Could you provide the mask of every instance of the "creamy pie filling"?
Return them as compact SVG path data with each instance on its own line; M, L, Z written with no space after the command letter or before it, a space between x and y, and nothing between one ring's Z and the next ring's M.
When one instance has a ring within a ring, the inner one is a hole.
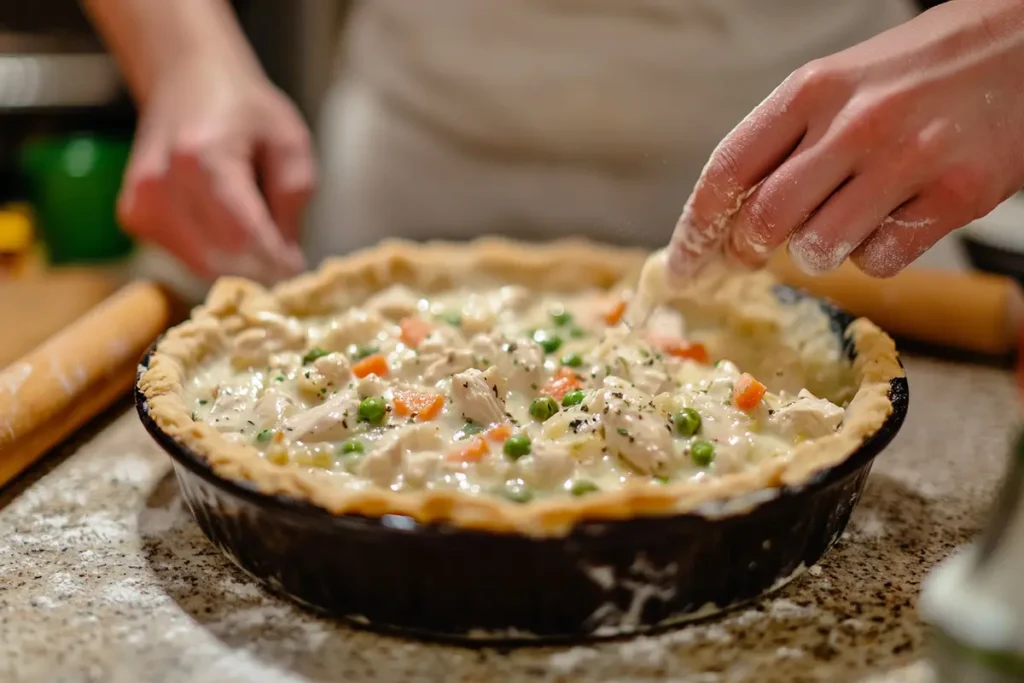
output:
M695 480L741 471L769 458L786 458L797 443L836 431L844 418L843 408L806 391L776 393L726 359L712 359L699 338L688 337L683 316L668 307L656 307L641 328L629 330L620 323L626 304L616 294L597 289L570 293L541 293L519 286L456 290L426 295L395 284L362 305L330 318L295 318L267 312L231 340L230 354L204 367L189 381L186 398L197 421L207 422L231 440L254 445L273 464L306 468L351 490L377 486L395 491L445 489L522 501L550 496L582 496L635 483Z

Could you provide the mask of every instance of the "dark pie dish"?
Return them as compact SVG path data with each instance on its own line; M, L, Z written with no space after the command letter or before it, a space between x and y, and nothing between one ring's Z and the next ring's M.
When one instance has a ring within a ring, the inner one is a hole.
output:
M151 412L154 384L145 380L163 339L142 358L135 400L143 426L171 457L183 496L202 530L233 562L270 589L311 608L355 624L427 638L467 642L540 643L625 635L670 627L743 604L781 586L818 561L842 533L861 494L875 456L893 439L905 419L909 398L907 382L889 338L831 305L782 286L768 286L777 305L820 312L843 363L861 368L886 404L849 451L802 468L794 475L720 499L704 500L678 513L662 510L610 515L582 514L554 533L529 533L520 528L475 528L453 519L425 520L405 511L338 511L299 493L268 489L267 482L226 475L188 435ZM389 255L391 271L402 271L408 245Z

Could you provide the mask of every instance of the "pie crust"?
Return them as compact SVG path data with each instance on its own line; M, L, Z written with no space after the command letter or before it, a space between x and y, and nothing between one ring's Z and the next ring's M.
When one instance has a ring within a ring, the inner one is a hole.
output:
M524 504L449 490L402 491L344 489L297 466L272 464L251 446L229 441L211 425L194 421L185 399L185 384L202 362L225 351L227 338L245 328L263 310L301 317L341 312L390 285L400 283L428 292L479 282L527 284L533 288L570 291L585 287L624 288L636 282L648 254L644 251L611 247L573 238L536 246L492 237L464 243L385 241L375 248L326 262L320 269L269 289L240 278L221 278L189 320L169 330L157 344L137 383L152 419L173 440L207 462L214 473L223 479L248 482L264 493L306 501L333 514L378 517L389 514L409 516L421 522L443 522L464 528L539 536L564 536L577 522L694 513L706 515L740 514L758 505L780 487L804 485L818 473L842 462L881 427L892 410L889 394L891 380L904 375L892 339L865 318L854 320L843 333L855 351L849 373L852 383L844 421L837 432L799 443L789 456L765 460L744 471L693 482L635 485L576 498L535 500ZM693 305L716 314L725 338L759 351L774 348L786 355L779 341L784 328L799 324L808 328L805 336L836 341L823 312L818 320L790 314L794 305L776 297L774 279L766 272L733 275L708 287L675 293L672 304ZM850 364L841 353L828 362Z

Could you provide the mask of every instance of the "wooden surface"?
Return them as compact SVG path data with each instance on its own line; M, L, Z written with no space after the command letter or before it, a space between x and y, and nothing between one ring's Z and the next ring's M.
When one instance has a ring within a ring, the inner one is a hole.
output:
M157 285L142 281L128 285L52 337L0 371L0 485L4 484L106 407L132 385L139 359L146 348L165 329L173 313L166 294Z
M0 280L0 332L0 368L5 367L40 344L53 334L66 327L113 293L120 284L120 278L111 271L77 270L57 271L31 276L25 279Z

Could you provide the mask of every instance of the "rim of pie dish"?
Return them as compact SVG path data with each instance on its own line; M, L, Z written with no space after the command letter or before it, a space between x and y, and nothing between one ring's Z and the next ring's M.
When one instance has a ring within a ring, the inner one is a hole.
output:
M264 494L301 500L336 515L405 515L423 523L442 522L462 528L540 536L564 536L579 522L695 513L710 517L745 513L784 488L808 483L820 472L841 463L882 426L892 411L890 381L904 375L893 340L867 319L857 318L839 335L818 300L783 301L777 296L775 279L767 272L719 272L681 287L658 290L658 310L677 312L685 327L686 348L700 350L673 358L671 368L722 367L726 358L734 387L737 373L763 381L770 396L808 396L832 406L833 424L822 433L796 436L787 450L718 472L686 470L686 476L657 477L657 468L664 460L653 446L628 462L620 451L612 453L606 438L599 457L609 462L613 486L587 486L584 496L570 487L528 499L454 486L421 487L368 485L364 477L331 476L332 468L348 472L343 465L316 465L268 455L267 430L234 434L197 414L196 388L207 369L228 363L242 374L237 356L253 338L267 346L266 324L269 319L303 331L297 341L269 344L273 359L292 354L308 367L311 358L325 353L310 339L317 324L325 325L393 288L421 298L420 311L438 314L422 304L456 291L474 294L516 288L536 294L601 302L608 327L588 350L642 347L663 357L649 334L608 316L607 308L641 298L635 291L661 253L648 260L649 252L569 239L543 244L527 244L499 238L482 238L468 243L385 241L376 247L325 262L319 269L268 289L241 278L220 278L189 319L171 329L156 343L137 385L155 425L179 445L201 458L218 478L249 483ZM675 459L691 457L694 438L678 425L680 403L654 409L676 447ZM528 430L535 435L544 427L526 400L514 417L510 406L503 436ZM595 396L637 378L615 378L611 369L583 388ZM549 382L571 374L557 354L546 354L542 379ZM407 407L399 419L391 390L382 397L387 419L424 425ZM446 394L441 411L463 421L462 405ZM486 441L488 432L445 445L465 454L465 444ZM492 361L475 359L467 372L480 380ZM452 453L443 456L449 471L479 467L471 458L451 465ZM350 374L365 352L350 350L342 364ZM354 404L353 432L372 430ZM749 424L763 425L776 411L760 407ZM498 443L485 445L486 457L499 458L510 453ZM501 377L488 388L498 395L497 382L510 402L513 391ZM444 394L451 391L451 375L439 378ZM322 386L310 401L331 400ZM734 410L736 388L722 410ZM352 375L346 385L353 392L360 382ZM588 359L579 372L585 385ZM844 338L856 353L844 351ZM405 349L408 359L418 350Z

